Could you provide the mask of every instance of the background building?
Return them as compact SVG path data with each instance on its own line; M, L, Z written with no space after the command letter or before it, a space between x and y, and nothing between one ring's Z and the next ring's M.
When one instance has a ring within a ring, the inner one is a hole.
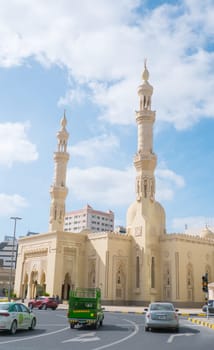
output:
M17 249L17 239L13 240L13 236L5 236L3 241L0 244L0 266L5 268L10 269L12 263L12 268L15 268L16 263Z
M114 213L111 211L105 212L97 210L95 210L89 205L88 205L82 209L73 211L70 212L65 214L64 225L64 231L71 232L76 232L76 233L81 231L84 229L89 229L93 232L112 231L114 231Z

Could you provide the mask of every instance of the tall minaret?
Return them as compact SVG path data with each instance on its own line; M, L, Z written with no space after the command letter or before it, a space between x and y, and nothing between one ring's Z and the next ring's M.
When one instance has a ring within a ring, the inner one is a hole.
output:
M58 144L58 148L56 152L54 152L54 160L55 164L54 177L53 184L50 189L51 201L50 211L49 226L49 232L54 231L63 231L65 211L65 200L68 192L68 188L66 186L66 179L67 163L69 159L69 155L67 151L67 142L69 135L66 129L67 122L66 117L64 111L64 115L61 121L61 129L57 134Z
M144 71L142 75L143 83L139 86L138 91L139 98L140 100L139 111L136 111L136 119L138 130L138 147L137 152L134 158L134 165L136 169L137 173L136 180L136 197L137 201L142 201L143 199L153 201L155 200L155 182L154 171L156 166L157 160L155 153L153 153L153 124L155 120L155 111L151 111L151 99L153 92L153 88L148 81L149 77L149 73L146 66L146 60L144 66Z

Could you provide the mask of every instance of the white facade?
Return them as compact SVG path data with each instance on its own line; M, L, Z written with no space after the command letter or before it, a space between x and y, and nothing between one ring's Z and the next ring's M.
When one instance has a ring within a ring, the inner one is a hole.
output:
M97 232L112 231L114 230L114 213L111 211L106 212L95 210L90 206L88 204L86 207L82 209L69 212L65 214L64 225L64 231L77 233L80 232L85 229L89 229L93 232Z

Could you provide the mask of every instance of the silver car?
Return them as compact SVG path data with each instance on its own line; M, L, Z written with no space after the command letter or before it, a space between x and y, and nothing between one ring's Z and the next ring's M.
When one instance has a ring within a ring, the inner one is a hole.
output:
M148 331L153 329L154 328L158 329L162 328L166 329L169 328L175 330L173 331L178 331L179 329L179 317L177 312L180 310L176 309L175 309L172 303L162 302L154 302L149 305L149 308L145 308L146 313L145 318L145 331Z

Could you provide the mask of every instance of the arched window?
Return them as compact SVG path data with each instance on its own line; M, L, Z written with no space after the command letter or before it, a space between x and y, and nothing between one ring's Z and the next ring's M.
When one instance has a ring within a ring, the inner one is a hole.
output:
M171 283L172 285L171 278L171 273L170 264L167 260L164 264L163 273L163 290L164 300L170 300L171 296Z
M139 256L137 256L136 259L136 288L139 288L140 286L140 265Z
M187 266L186 282L187 290L187 298L189 301L193 301L194 299L194 288L193 273L193 269L192 264L189 263Z
M89 267L88 280L89 286L90 288L94 288L96 284L96 274L95 261L91 261Z
M151 262L151 288L155 288L155 257L152 257Z

